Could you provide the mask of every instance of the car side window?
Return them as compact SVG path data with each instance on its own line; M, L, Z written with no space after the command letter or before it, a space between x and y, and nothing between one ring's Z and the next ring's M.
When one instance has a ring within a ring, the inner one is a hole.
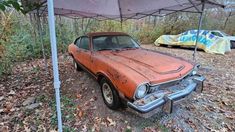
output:
M86 37L82 37L80 43L78 47L82 49L89 50L89 38L85 36Z
M75 45L79 47L80 42L81 38L80 37L76 39L74 43Z

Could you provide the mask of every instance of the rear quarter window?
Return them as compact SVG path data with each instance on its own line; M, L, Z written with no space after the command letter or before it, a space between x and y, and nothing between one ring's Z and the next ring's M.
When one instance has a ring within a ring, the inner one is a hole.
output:
M87 37L82 37L80 43L78 47L82 49L89 50L89 38Z

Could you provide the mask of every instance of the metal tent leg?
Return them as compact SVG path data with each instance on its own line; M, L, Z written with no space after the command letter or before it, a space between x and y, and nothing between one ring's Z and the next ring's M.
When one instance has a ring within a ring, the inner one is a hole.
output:
M202 11L200 13L199 22L197 32L196 40L193 54L193 60L195 61L196 54L198 43L199 34L201 29L202 21L203 13L205 4L206 3L202 0Z
M57 49L56 41L55 26L54 9L53 0L47 0L48 12L48 18L50 34L51 49L52 55L53 72L54 80L54 85L56 97L56 107L57 113L58 127L58 131L61 132L62 132L62 123L61 114L60 97L60 86L59 75L58 66Z

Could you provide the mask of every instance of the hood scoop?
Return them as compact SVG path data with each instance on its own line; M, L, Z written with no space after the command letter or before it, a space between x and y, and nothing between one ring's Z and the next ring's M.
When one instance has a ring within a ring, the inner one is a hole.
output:
M167 74L180 72L183 68L184 69L185 66L182 65L180 66L176 69L174 71L174 69L163 71L157 73L161 74ZM159 71L159 70L158 69L158 71Z

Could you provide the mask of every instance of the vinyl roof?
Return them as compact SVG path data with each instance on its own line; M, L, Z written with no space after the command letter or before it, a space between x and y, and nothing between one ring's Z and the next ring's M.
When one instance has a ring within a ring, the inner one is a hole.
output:
M100 36L113 35L129 35L123 32L92 32L87 34L89 36Z

